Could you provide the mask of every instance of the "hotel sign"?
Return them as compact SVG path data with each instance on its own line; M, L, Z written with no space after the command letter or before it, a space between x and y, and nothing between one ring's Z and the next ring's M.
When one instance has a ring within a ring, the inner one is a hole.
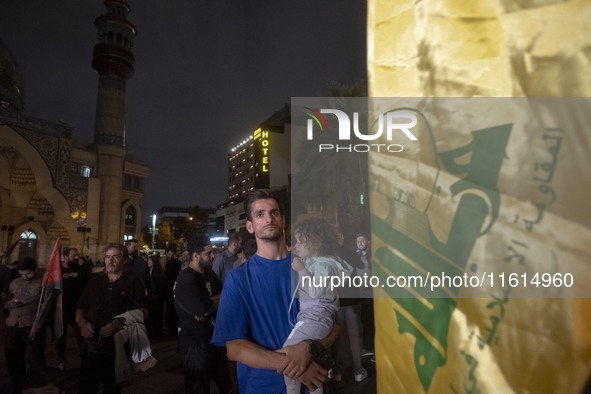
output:
M258 156L260 159L260 168L262 173L269 173L269 131L258 128L254 133L254 138L256 146L258 150Z

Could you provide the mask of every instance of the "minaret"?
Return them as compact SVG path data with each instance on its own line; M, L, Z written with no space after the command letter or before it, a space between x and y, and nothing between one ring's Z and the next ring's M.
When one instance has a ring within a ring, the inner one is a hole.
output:
M92 66L100 75L97 102L94 143L98 145L108 145L125 146L125 99L126 81L134 74L134 57L131 51L133 40L136 34L135 26L126 18L131 8L122 0L104 0L107 9L107 13L95 19L95 24L97 31L97 42L94 48Z
M100 214L98 219L97 242L99 248L111 242L122 242L122 192L125 150L125 103L126 81L134 74L134 57L131 51L132 43L136 33L136 27L126 18L131 9L124 0L104 0L107 13L95 19L95 25L97 29L97 41L94 47L92 66L99 74L94 141L97 153L97 176L100 181Z

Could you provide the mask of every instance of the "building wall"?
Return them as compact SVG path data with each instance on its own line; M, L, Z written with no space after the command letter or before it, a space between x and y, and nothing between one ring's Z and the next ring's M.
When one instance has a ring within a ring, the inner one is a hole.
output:
M270 164L270 169L269 188L276 188L283 187L289 183L289 176L291 173L291 124L284 124L284 132L270 132L271 140L271 154L269 158Z
M148 167L127 161L118 164L116 160L105 160L105 166L110 170L110 181L105 194L105 183L96 177L97 153L90 149L72 148L71 137L53 129L53 123L31 118L27 129L21 128L28 116L19 113L14 120L9 117L14 113L3 111L0 115L0 251L4 251L21 237L23 231L32 230L37 236L35 255L41 267L45 266L55 242L60 237L62 247L76 247L95 260L100 257L105 246L111 242L122 242L124 213L127 206L133 205L137 211L136 238L140 235L142 190L124 190L122 186L124 174L129 173L144 179L148 174ZM81 164L92 167L91 176L87 178L79 176L78 170ZM18 246L10 255L10 262L19 259L20 252ZM85 221L77 221L72 217L77 212L84 212ZM107 231L100 232L101 221L108 217ZM62 182L57 184L56 172L61 170ZM110 197L105 210L104 194ZM58 159L64 155L68 158L64 163ZM78 228L84 228L91 232L82 233ZM63 146L68 146L67 150L62 150Z
M44 266L55 242L58 237L62 239L64 244L69 244L75 239L76 231L76 224L70 215L69 203L63 193L54 186L52 172L46 161L50 154L42 156L38 149L26 139L22 132L17 127L6 124L6 113L0 115L0 149L2 153L2 164L0 172L1 188L0 198L2 207L0 214L0 249L5 250L20 238L22 231L33 230L37 236L35 257L38 259L40 266ZM36 137L43 145L52 139L47 139L41 134L36 136L31 130L26 130L29 138ZM11 261L16 260L19 256L19 248L16 248L10 257ZM57 150L57 146L47 148Z
M233 203L240 201L249 190L254 187L256 178L255 171L255 141L249 136L243 142L232 149L228 156L228 202Z
M242 203L227 206L218 210L218 216L224 216L224 233L227 234L236 231L240 231L241 228L244 228L246 220L244 211Z
M269 188L279 190L288 188L290 182L291 166L291 128L288 107L285 107L275 113L240 144L234 147L228 155L228 206L220 209L218 215L224 215L224 229L226 233L243 229L246 221L242 203L247 192L255 188Z

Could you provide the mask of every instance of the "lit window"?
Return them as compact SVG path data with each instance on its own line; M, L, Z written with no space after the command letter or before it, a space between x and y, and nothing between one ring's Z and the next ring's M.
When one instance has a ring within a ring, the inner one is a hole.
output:
M81 171L80 175L83 177L87 178L91 177L91 168L88 166L83 165L80 167Z
M20 239L37 239L37 235L36 234L33 230L29 229L30 230L27 230L22 233L21 234Z

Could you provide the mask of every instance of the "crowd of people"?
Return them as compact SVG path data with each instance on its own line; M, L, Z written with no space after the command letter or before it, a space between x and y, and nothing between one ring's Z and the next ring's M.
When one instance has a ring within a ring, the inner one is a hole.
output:
M179 353L182 363L186 393L210 393L210 381L214 382L219 393L299 393L302 384L312 392L320 394L327 379L340 380L344 372L342 360L352 359L354 380L360 382L369 376L362 363L362 355L373 355L373 315L371 297L340 297L339 290L311 284L310 278L331 275L357 275L371 271L369 238L362 233L356 235L356 250L345 246L332 226L320 219L309 219L296 223L291 231L294 236L293 247L289 247L285 234L285 220L281 202L271 191L253 190L245 199L246 229L252 236L244 241L237 233L230 233L226 249L215 255L210 239L205 235L189 238L182 252L170 247L162 260L158 254L140 255L138 240L110 244L104 252L104 271L92 275L93 263L81 258L76 248L64 248L61 264L62 288L61 294L44 292L36 261L29 257L20 259L16 266L17 278L8 269L0 271L2 304L7 316L5 350L8 368L15 394L22 392L41 376L45 363L45 332L50 326L59 370L69 370L66 346L68 335L75 336L80 352L78 393L87 393L121 393L124 380L132 373L150 368L154 363L150 347L150 338L177 336ZM55 331L55 319L62 319L63 335ZM54 307L38 307L42 303Z

